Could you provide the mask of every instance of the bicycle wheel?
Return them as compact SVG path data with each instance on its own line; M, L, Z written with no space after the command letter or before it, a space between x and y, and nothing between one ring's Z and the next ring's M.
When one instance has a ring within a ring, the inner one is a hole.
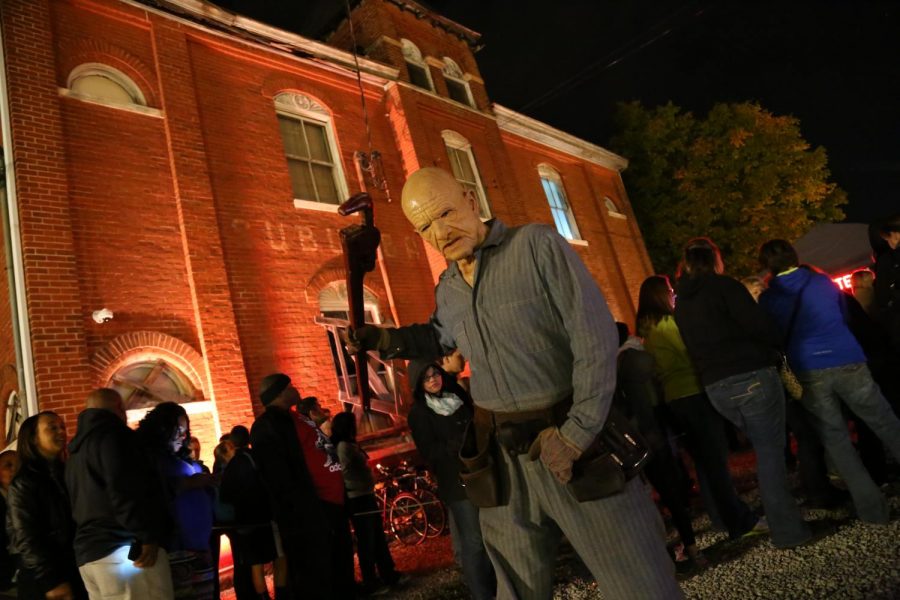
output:
M428 527L427 517L424 506L413 494L403 492L397 495L391 502L389 517L392 532L396 539L405 545L411 546L420 544L426 539Z
M416 496L423 503L427 518L427 537L437 537L443 532L446 526L446 514L444 506L435 493L427 489L420 488L416 492Z

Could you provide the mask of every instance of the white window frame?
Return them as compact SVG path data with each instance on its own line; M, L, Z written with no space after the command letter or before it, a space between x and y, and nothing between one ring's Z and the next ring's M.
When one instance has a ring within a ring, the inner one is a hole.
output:
M444 65L442 70L445 80L453 81L463 86L468 101L464 104L470 107L475 108L474 100L469 83L465 78L464 73L455 61L448 57L444 57L443 60ZM449 95L449 88L448 90L448 97L451 101L458 102Z
M445 149L454 149L464 154L467 158L475 178L475 182L467 182L457 179L460 183L475 184L476 192L481 219L484 221L491 219L492 214L488 200L470 142L464 137L455 131L449 130L443 130L441 134L445 145ZM448 170L453 173L452 163L453 158L449 152L447 152L447 158L450 163Z
M404 59L407 64L407 69L411 65L418 67L424 70L428 83L428 88L422 88L413 82L410 76L410 83L415 86L433 93L435 88L431 74L430 67L424 59L419 49L414 43L407 39L401 37L401 46Z
M59 88L58 92L61 97L66 97L98 105L154 116L163 116L159 109L149 107L145 95L141 89L130 77L120 70L105 64L104 63L84 63L74 68L68 75L65 88ZM121 88L131 98L131 102L123 103L77 91L73 87L78 80L89 76L105 78Z
M538 171L544 193L558 232L569 241L578 241L582 239L573 211L571 203L568 198L562 178L558 171L550 165L540 163ZM560 218L565 218L571 238L563 229L560 224ZM559 196L555 198L551 196L553 190L547 188L552 185ZM561 202L563 206L555 206Z
M332 115L326 108L310 97L296 92L283 92L275 95L274 102L277 115L302 121L307 121L324 127L326 139L333 162L333 176L339 202L341 198L347 198L349 194L343 167L342 157L335 135ZM294 204L295 208L314 210L333 213L337 213L338 204L331 204L317 200L294 198ZM284 149L282 144L282 154Z

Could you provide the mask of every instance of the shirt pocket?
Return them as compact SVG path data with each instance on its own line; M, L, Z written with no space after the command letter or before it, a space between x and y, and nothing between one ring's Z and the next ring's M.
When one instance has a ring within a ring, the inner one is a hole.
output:
M550 307L549 299L544 294L540 293L529 297L514 300L490 307L487 312L490 318L489 327L498 339L499 344L514 352L523 352L531 354L539 353L552 348L560 342L560 333L564 328Z

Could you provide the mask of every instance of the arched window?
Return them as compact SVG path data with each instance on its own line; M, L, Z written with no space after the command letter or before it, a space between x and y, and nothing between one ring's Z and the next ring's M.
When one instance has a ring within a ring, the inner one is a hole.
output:
M466 190L470 190L474 192L478 200L480 215L482 219L488 219L492 216L471 145L468 140L456 132L449 130L443 130L442 135L446 148L451 169L455 177Z
M567 239L572 240L581 239L571 207L568 201L562 179L558 172L548 165L543 164L538 166L538 171L543 189L547 199L558 232Z
M325 317L349 320L349 303L346 283L342 281L336 281L327 285L320 291L318 299L320 311ZM367 323L381 323L377 297L369 290L364 288L364 304Z
M340 156L333 133L331 116L328 110L308 96L297 93L281 93L275 96L275 106L295 200L295 206L320 210L324 207L336 207L348 196L347 187L341 166Z
M68 78L67 87L73 96L105 104L117 106L148 106L144 94L134 81L122 72L110 66L98 63L85 63L73 69Z
M444 57L443 61L444 63L443 73L447 87L449 97L453 100L469 106L474 106L474 104L468 82L464 79L464 75L457 63L448 57Z
M431 79L430 70L421 53L418 47L409 40L405 39L401 39L402 51L411 83L423 89L430 91L434 90L433 83Z
M186 375L164 360L160 359L150 359L126 364L113 374L109 386L119 392L123 399L126 411L151 408L162 402L175 402L181 404L204 401L202 392L194 387Z
M604 200L604 204L606 208L609 215L614 217L623 219L627 218L625 214L621 212L615 202L609 197L605 195Z

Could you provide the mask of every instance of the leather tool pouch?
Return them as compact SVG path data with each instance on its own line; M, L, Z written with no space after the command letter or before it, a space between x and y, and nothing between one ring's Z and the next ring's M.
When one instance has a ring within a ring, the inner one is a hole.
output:
M501 477L494 434L493 422L490 413L476 407L474 417L466 429L459 455L462 466L460 478L468 498L476 507L487 508L505 505L506 501L503 494Z
M612 406L603 429L594 442L573 465L573 478L567 485L570 492L579 502L589 501L613 495L622 491L627 481L639 474L650 458L649 446L632 423Z

